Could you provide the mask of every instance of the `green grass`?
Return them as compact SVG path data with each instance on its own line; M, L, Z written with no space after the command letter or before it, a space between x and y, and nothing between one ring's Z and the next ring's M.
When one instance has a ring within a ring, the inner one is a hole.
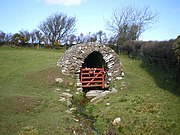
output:
M54 92L54 90L57 86L54 80L57 77L61 77L60 70L56 67L56 63L62 54L62 53L57 51L43 50L26 49L22 48L18 49L8 48L0 48L0 134L3 135L7 134L10 135L16 135L28 127L32 127L38 130L40 134L46 135L55 134L71 134L76 125L75 121L71 117L73 115L65 113L67 107L63 105L59 101L60 95Z
M88 117L94 119L91 128L81 117L79 123L74 120L74 114L69 114L65 112L68 108L65 104L59 102L60 93L54 92L54 88L61 88L63 93L68 88L70 88L72 93L76 92L74 87L67 84L75 81L71 78L65 78L63 84L57 85L54 81L55 77L60 77L64 78L56 66L57 61L63 53L56 50L48 50L40 49L40 50L24 48L17 48L1 47L0 50L0 135L17 135L23 133L30 132L35 135L39 133L41 135L50 135L73 134L74 131L79 134L90 134L94 133L105 134L130 134L134 135L141 134L173 135L180 134L180 93L179 95L180 86L174 81L170 71L157 66L144 63L139 60L130 59L125 55L120 55L125 75L124 79L119 81L115 82L115 86L118 91L117 93L111 94L93 103L89 103L86 105L83 113ZM116 126L112 126L112 122L116 117L120 117L122 121L120 125ZM83 98L76 95L76 97L80 99L74 99L74 103ZM90 131L93 126L94 131ZM105 104L110 102L110 105Z
M120 58L123 64L123 67L125 74L124 80L118 81L115 84L118 93L113 94L109 95L102 99L96 101L91 108L91 117L93 116L96 121L93 125L103 134L107 133L110 134L114 134L114 131L118 134L131 134L135 135L140 134L151 134L160 135L164 134L169 135L173 135L180 134L180 88L177 82L175 82L171 77L171 72L166 70L161 67L155 65L151 65L147 63L144 63L138 60L130 59L125 55L121 55ZM119 126L115 126L113 131L112 128L112 122L116 117L120 117L122 121ZM105 105L110 102L109 106ZM92 106L90 103L89 106Z

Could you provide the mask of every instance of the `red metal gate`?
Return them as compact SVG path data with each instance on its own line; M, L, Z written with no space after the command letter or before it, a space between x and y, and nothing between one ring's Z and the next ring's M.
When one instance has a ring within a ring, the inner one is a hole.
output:
M82 88L97 87L102 87L100 88L104 89L104 75L105 71L104 73L104 68L81 68L81 75L80 79L82 84Z

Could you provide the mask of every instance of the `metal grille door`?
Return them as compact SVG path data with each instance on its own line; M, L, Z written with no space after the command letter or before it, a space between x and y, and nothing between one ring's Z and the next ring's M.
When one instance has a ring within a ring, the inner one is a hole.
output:
M81 76L80 78L82 85L83 88L94 87L102 87L100 88L104 89L104 75L105 73L104 68L81 68Z

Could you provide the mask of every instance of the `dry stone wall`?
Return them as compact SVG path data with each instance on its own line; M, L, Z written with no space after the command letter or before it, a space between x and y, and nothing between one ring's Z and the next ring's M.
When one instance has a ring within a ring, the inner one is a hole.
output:
M106 69L106 75L105 84L107 84L108 85L112 80L121 78L124 73L122 71L122 66L120 61L119 60L119 56L110 48L102 44L93 42L88 42L90 43L86 43L75 45L69 48L62 57L57 63L58 66L61 66L62 72L62 73L66 75L70 75L77 78L77 83L80 83L79 77L80 71L80 69L82 66L86 57L95 51L100 53L101 54L102 54L104 60L107 66Z

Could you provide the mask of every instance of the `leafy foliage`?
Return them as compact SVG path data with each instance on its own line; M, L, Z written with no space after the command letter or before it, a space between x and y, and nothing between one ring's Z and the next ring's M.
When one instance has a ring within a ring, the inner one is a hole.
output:
M180 69L179 51L180 53L179 36L177 39L173 40L174 39L167 41L147 41L149 42L141 41L127 41L125 45L126 46L121 46L120 50L123 52L127 53L129 56L130 57L135 58L139 58L143 60L143 61L147 61L152 63L160 65L165 68L167 68L171 71L176 71L172 76L177 80L179 79Z
M178 63L180 63L180 36L178 36L175 41L173 45L173 48L176 55L177 61L178 59Z

